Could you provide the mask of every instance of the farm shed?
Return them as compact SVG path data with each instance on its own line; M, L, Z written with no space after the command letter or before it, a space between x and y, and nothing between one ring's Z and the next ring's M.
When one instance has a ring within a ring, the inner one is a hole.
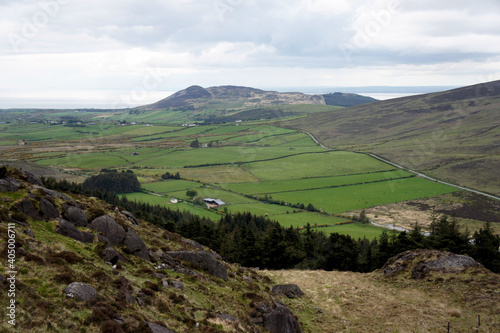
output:
M224 204L226 203L219 199L205 198L204 201L208 206L212 206L216 207L226 205Z

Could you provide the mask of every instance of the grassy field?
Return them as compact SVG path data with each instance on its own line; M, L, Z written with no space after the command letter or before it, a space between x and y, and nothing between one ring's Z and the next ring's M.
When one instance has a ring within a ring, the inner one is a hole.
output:
M95 174L102 168L131 169L138 175L144 189L153 194L140 193L128 194L128 198L188 211L215 220L219 219L219 215L200 206L181 203L174 205L170 204L169 197L187 200L186 191L192 189L197 191L197 201L208 197L224 200L227 210L234 213L248 211L258 215L266 215L286 226L323 225L334 225L348 220L332 215L404 200L428 197L450 192L456 189L420 178L364 154L342 151L327 151L315 144L309 136L298 131L274 126L266 123L198 126L193 127L165 125L145 126L140 125L120 126L110 123L99 123L80 127L52 126L45 124L14 125L1 127L0 138L11 142L21 138L28 140L26 146L4 146L2 155L12 160L20 159L46 167L69 170L74 173ZM378 228L351 225L320 228L326 232L342 232L358 237L363 234L372 239L381 232ZM290 205L310 204L327 214L303 211ZM183 180L162 180L160 176L166 172L173 173L179 172ZM193 148L189 145L195 140L201 143L212 143L212 148ZM270 199L280 201L281 205L263 203Z

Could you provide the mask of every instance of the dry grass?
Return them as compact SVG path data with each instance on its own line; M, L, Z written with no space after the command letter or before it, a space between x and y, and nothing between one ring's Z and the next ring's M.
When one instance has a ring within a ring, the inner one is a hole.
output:
M293 283L299 285L306 294L302 299L287 300L287 304L299 318L305 332L446 332L449 321L453 332L474 332L478 315L485 319L477 332L497 332L500 328L500 319L498 310L486 311L476 308L460 299L461 292L452 293L429 281L418 283L414 281L396 282L381 278L378 273L365 274L349 272L302 271L292 270L290 271L265 271L264 273L272 278L278 283ZM317 309L321 309L321 314Z

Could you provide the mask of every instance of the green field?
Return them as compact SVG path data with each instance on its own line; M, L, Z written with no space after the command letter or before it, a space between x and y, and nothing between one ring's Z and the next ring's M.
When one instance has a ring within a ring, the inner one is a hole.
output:
M144 189L151 194L135 193L126 195L130 199L187 211L217 221L221 215L200 205L183 202L170 204L171 197L189 201L185 191L193 189L197 191L196 200L201 201L205 198L213 198L223 200L227 205L219 208L233 213L249 211L257 215L265 215L285 226L301 227L309 223L313 225L332 225L349 220L334 215L378 205L412 199L428 197L455 191L454 188L420 178L408 172L399 170L368 155L344 151L328 151L320 147L307 135L298 131L261 123L245 123L237 125L179 126L165 125L145 126L141 125L117 126L113 123L102 123L72 127L61 125L38 124L1 126L0 139L8 143L27 139L27 146L3 146L7 150L2 155L13 160L20 160L58 169L69 168L73 173L96 174L103 168L129 169L138 175ZM317 229L326 232L343 232L358 236L364 234L370 238L382 231L378 228L350 224ZM163 180L160 176L166 172L173 173L179 172L181 180ZM194 140L203 143L212 143L212 147L200 148L189 147ZM323 213L305 211L296 207L306 207L310 204Z

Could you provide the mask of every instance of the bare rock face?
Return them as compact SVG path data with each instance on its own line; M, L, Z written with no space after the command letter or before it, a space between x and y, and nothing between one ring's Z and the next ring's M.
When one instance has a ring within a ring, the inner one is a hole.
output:
M79 231L73 224L63 219L59 219L59 225L56 230L56 232L64 236L66 236L74 239L81 242L88 243L92 243L94 239L94 235L91 233L87 233Z
M67 286L63 291L66 295L69 298L73 298L80 301L87 301L95 299L97 297L97 293L95 289L92 287L83 283L79 282L73 282Z
M139 220L131 213L127 211L121 211L122 214L126 216L129 221L135 225L139 225Z
M139 236L131 229L129 229L125 235L124 244L133 254L145 260L150 261L148 250L145 244Z
M274 307L265 301L256 305L256 311L250 318L250 322L263 327L271 333L302 333L302 330L297 320L295 319L286 305L280 302L275 302Z
M106 247L101 253L101 258L106 262L108 262L114 265L118 263L118 261L127 262L127 261L123 255L118 252L118 251L111 247Z
M64 216L68 221L72 223L76 226L87 227L88 225L88 217L86 212L79 208L71 206L68 206L65 212L64 211Z
M60 192L48 189L42 186L35 185L34 184L33 189L38 189L42 190L45 194L47 196L53 199L55 199L59 197L66 201L70 201L73 202L74 200L65 194L64 194Z
M36 220L42 220L42 218L33 204L29 199L25 198L16 204L16 207L19 211Z
M273 286L272 291L274 293L284 295L288 297L289 298L297 298L303 296L304 294L298 285L294 284L288 284L286 285L279 285Z
M172 257L187 261L202 269L206 270L209 274L220 278L227 282L227 270L224 264L216 259L213 253L206 251L169 251L168 255Z
M59 218L59 213L58 211L50 201L44 198L42 198L40 202L40 209L45 217L49 220Z
M108 240L110 245L115 246L122 242L125 237L125 231L122 226L119 225L114 219L107 215L103 215L93 220L91 224L91 228L101 233Z
M472 267L484 267L472 258L467 256L454 254L453 253L434 250L414 250L404 252L390 259L381 269L385 277L402 274L406 274L410 276L414 279L421 279L435 272L444 273L461 273Z
M13 192L17 191L21 187L21 183L18 181L14 179L9 177L5 177L0 179L0 192Z

